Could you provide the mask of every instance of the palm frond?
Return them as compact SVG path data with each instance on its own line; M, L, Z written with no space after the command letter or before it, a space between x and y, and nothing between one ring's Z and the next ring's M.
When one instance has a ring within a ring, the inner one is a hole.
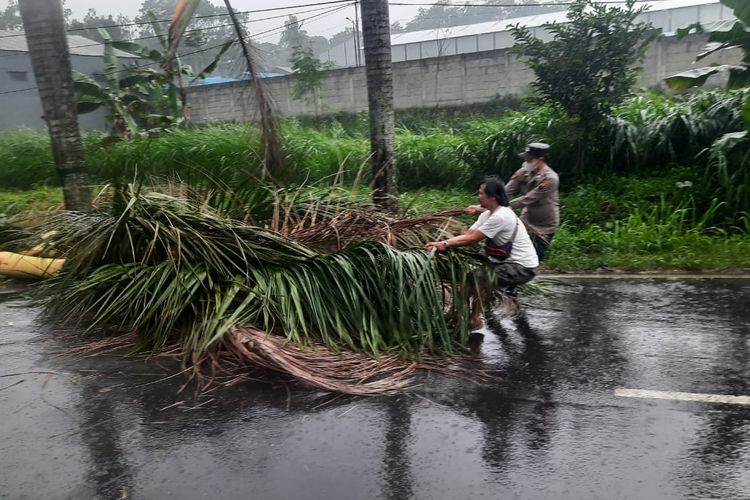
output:
M129 186L114 195L112 211L87 214L63 213L52 216L47 225L56 229L51 243L68 259L61 275L40 285L38 296L48 318L84 327L88 331L135 332L139 349L157 352L174 345L180 346L186 361L199 364L218 349L234 346L234 353L253 347L268 366L269 351L287 357L290 351L276 347L289 345L300 351L323 348L332 353L355 353L363 359L389 360L394 355L403 361L462 353L468 337L465 279L475 262L471 255L459 253L435 257L415 247L458 224L446 217L397 218L345 208L298 206L289 201L287 222L276 219L277 231L227 218L205 204ZM387 362L376 378L383 377L395 388L412 370L401 370L394 379ZM261 331L272 340L261 342L253 335L253 341L236 339L237 331ZM275 369L295 374L288 357L276 359ZM446 324L444 312L454 308L459 318L455 325ZM344 235L330 248L332 226ZM354 372L341 376L362 385ZM361 362L356 370L364 370L371 361Z

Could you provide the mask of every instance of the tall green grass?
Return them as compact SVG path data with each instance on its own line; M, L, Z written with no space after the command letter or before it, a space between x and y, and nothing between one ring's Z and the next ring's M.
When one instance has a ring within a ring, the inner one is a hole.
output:
M519 166L516 154L527 141L546 140L563 133L564 123L554 118L556 111L543 107L525 114L515 113L499 121L486 119L470 121L452 130L437 129L418 134L406 128L398 129L396 150L400 184L403 189L414 189L422 187L471 187L486 173L504 174ZM87 167L95 182L107 182L117 178L132 178L137 175L179 177L189 182L210 176L231 185L259 174L261 160L259 134L254 129L240 125L219 125L165 134L157 138L146 138L110 143L102 134L91 133L84 136ZM333 176L342 170L352 179L364 166L365 180L369 178L369 141L365 136L352 133L336 124L322 130L303 127L296 121L290 119L282 127L285 156L294 181L316 181ZM57 184L47 134L27 130L0 134L0 150L9 160L0 174L0 187L24 189L36 184Z
M665 270L750 270L750 227L746 216L740 219L742 223L726 230L709 224L724 205L714 199L706 211L699 211L691 200L676 205L663 195L657 204L644 203L634 208L625 218L600 224L594 223L576 228L573 224L565 223L555 237L546 265L554 269L565 271L588 271L605 268L629 271Z
M428 186L430 187L467 186L473 177L473 167L462 158L462 150L464 142L462 137L440 132L436 130L427 134L418 134L406 129L400 129L397 134L396 153L396 160L399 186L405 189L417 189Z
M144 178L155 176L178 177L188 182L195 182L207 176L218 178L232 184L239 180L258 175L261 155L259 133L255 129L238 125L222 125L188 130L179 130L154 138L141 138L131 141L124 141L108 145L90 136L86 150L88 168L95 180L105 182L120 178L132 179L137 175Z
M556 236L545 265L547 269L572 272L614 268L629 271L666 270L750 270L750 214L739 213L731 220L726 219L728 213L726 204L716 199L708 203L709 210L699 209L685 176L691 169L677 169L666 175L651 178L610 176L561 195L563 225ZM424 189L400 193L399 199L401 210L414 215L431 214L476 203L474 192L461 189L442 190ZM2 241L3 211L9 216L29 209L56 206L62 201L60 189L38 188L30 191L0 192L0 241ZM246 200L240 209L261 212L274 203L273 199ZM355 198L369 199L370 193L365 187L350 194ZM721 226L715 225L711 219L726 220ZM465 223L473 222L473 217L465 217ZM233 212L222 206L222 212Z
M744 130L744 124L740 112L750 90L733 91L702 91L687 98L667 97L657 94L650 94L634 97L615 111L610 129L610 161L617 172L648 172L665 164L691 162L698 156L706 153L724 134Z
M369 180L369 144L364 137L351 136L341 125L334 125L324 130L302 127L297 121L289 121L283 125L283 147L287 163L293 179L298 182L317 181L328 178L334 180L340 171L345 178L339 180L350 183L356 179L361 170L366 174L365 178Z
M21 213L35 210L44 211L55 209L63 203L63 197L61 189L53 187L38 187L32 190L24 190L0 191L0 219Z
M494 118L453 119L449 116L430 127L423 119L413 128L397 128L396 157L400 189L453 188L473 189L486 174L495 174L507 179L520 164L517 154L530 141L544 141L554 145L549 163L559 172L563 190L574 190L576 186L606 174L660 175L678 164L693 166L691 172L683 177L693 188L674 191L680 198L687 190L699 209L705 211L714 196L727 202L726 208L717 213L717 217L750 211L750 158L750 140L720 140L725 134L744 130L740 107L748 91L709 91L683 99L652 94L635 97L615 111L606 134L598 143L587 145L591 150L583 173L573 170L579 155L575 124L557 107L544 105ZM87 164L93 182L102 183L121 178L161 176L199 183L206 179L234 187L255 179L261 172L260 138L256 129L241 125L218 125L164 134L160 137L110 143L99 133L84 135ZM371 177L369 141L359 117L352 126L332 120L317 128L304 127L299 120L287 120L282 125L283 145L292 183L317 182L324 179L368 182ZM25 189L38 184L57 185L47 134L31 131L0 133L0 157L7 159L0 173L0 189ZM623 189L616 200L605 200L601 193L591 192L600 207L620 213L629 209L618 197L628 195Z
M0 169L0 188L7 189L27 189L37 185L50 183L54 167L49 135L28 129L0 132L0 157L3 163Z
M642 210L660 203L665 197L669 199L673 207L680 207L690 203L699 207L708 207L712 199L703 199L705 194L700 183L701 175L699 169L686 167L676 167L651 176L628 176L606 175L579 184L563 195L561 202L565 223L571 228L578 230L594 224L610 227L615 221L624 219L636 210ZM719 211L710 213L716 215L727 215L728 207L723 204Z

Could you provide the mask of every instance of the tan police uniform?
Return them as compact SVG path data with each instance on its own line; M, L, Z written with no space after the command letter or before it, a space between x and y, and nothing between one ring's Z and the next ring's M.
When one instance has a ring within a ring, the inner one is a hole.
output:
M546 248L560 225L559 198L559 178L556 172L546 165L536 173L528 171L524 168L517 170L506 185L505 189L510 201L511 208L522 208L521 219L530 231L531 236L540 258L543 258Z

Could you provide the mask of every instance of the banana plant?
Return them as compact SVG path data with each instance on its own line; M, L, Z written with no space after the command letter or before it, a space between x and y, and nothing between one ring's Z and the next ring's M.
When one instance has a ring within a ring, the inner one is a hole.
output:
M111 135L117 137L128 137L142 133L143 129L185 127L189 125L186 84L206 76L215 70L221 58L235 41L227 39L210 64L197 73L188 65L182 64L176 52L185 29L199 2L195 0L179 0L169 30L165 31L152 11L148 13L149 19L163 50L152 49L131 41L114 41L105 29L99 29L104 45L105 72L107 83L106 88L88 77L79 73L75 75L75 83L78 94L78 113L90 112L103 106L107 108L112 127ZM134 55L150 62L156 68L132 66L121 71L116 54L116 49ZM122 71L129 74L120 80Z
M750 0L722 0L720 2L733 10L736 20L720 22L709 33L709 43L695 60L700 60L711 54L724 49L737 48L741 49L743 56L739 64L727 65L715 65L684 72L667 78L666 82L672 89L679 90L703 85L710 76L722 72L728 72L727 86L733 90L750 86ZM717 190L717 194L734 206L746 206L750 149L750 98L744 96L739 113L746 129L724 134L707 149L708 161L706 172L706 184L714 184ZM696 24L678 32L678 37L694 31L702 33L706 31L701 25Z
M743 57L739 64L712 65L679 73L667 78L666 83L672 90L683 90L688 88L702 86L710 76L723 72L728 72L727 88L736 89L750 86L750 3L746 0L721 0L720 2L733 10L736 20L723 21L714 25L708 33L708 43L696 58L696 62L721 50L738 48L742 50ZM691 33L707 33L705 27L698 23L677 31L678 38L684 37ZM750 131L750 99L744 103L742 114L746 127Z
M109 33L100 27L99 32L104 42L104 57L106 86L101 85L87 75L74 71L74 84L77 94L77 109L79 114L91 112L102 107L106 107L111 125L111 135L115 137L129 137L138 132L139 126L134 117L136 110L143 109L144 104L142 96L132 91L132 79L120 80L120 65Z

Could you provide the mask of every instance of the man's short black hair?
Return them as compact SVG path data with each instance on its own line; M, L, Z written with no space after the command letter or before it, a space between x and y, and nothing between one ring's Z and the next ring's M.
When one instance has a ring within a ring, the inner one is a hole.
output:
M484 186L485 195L495 199L500 206L509 206L509 199L505 191L505 184L498 176L487 176L482 183Z

